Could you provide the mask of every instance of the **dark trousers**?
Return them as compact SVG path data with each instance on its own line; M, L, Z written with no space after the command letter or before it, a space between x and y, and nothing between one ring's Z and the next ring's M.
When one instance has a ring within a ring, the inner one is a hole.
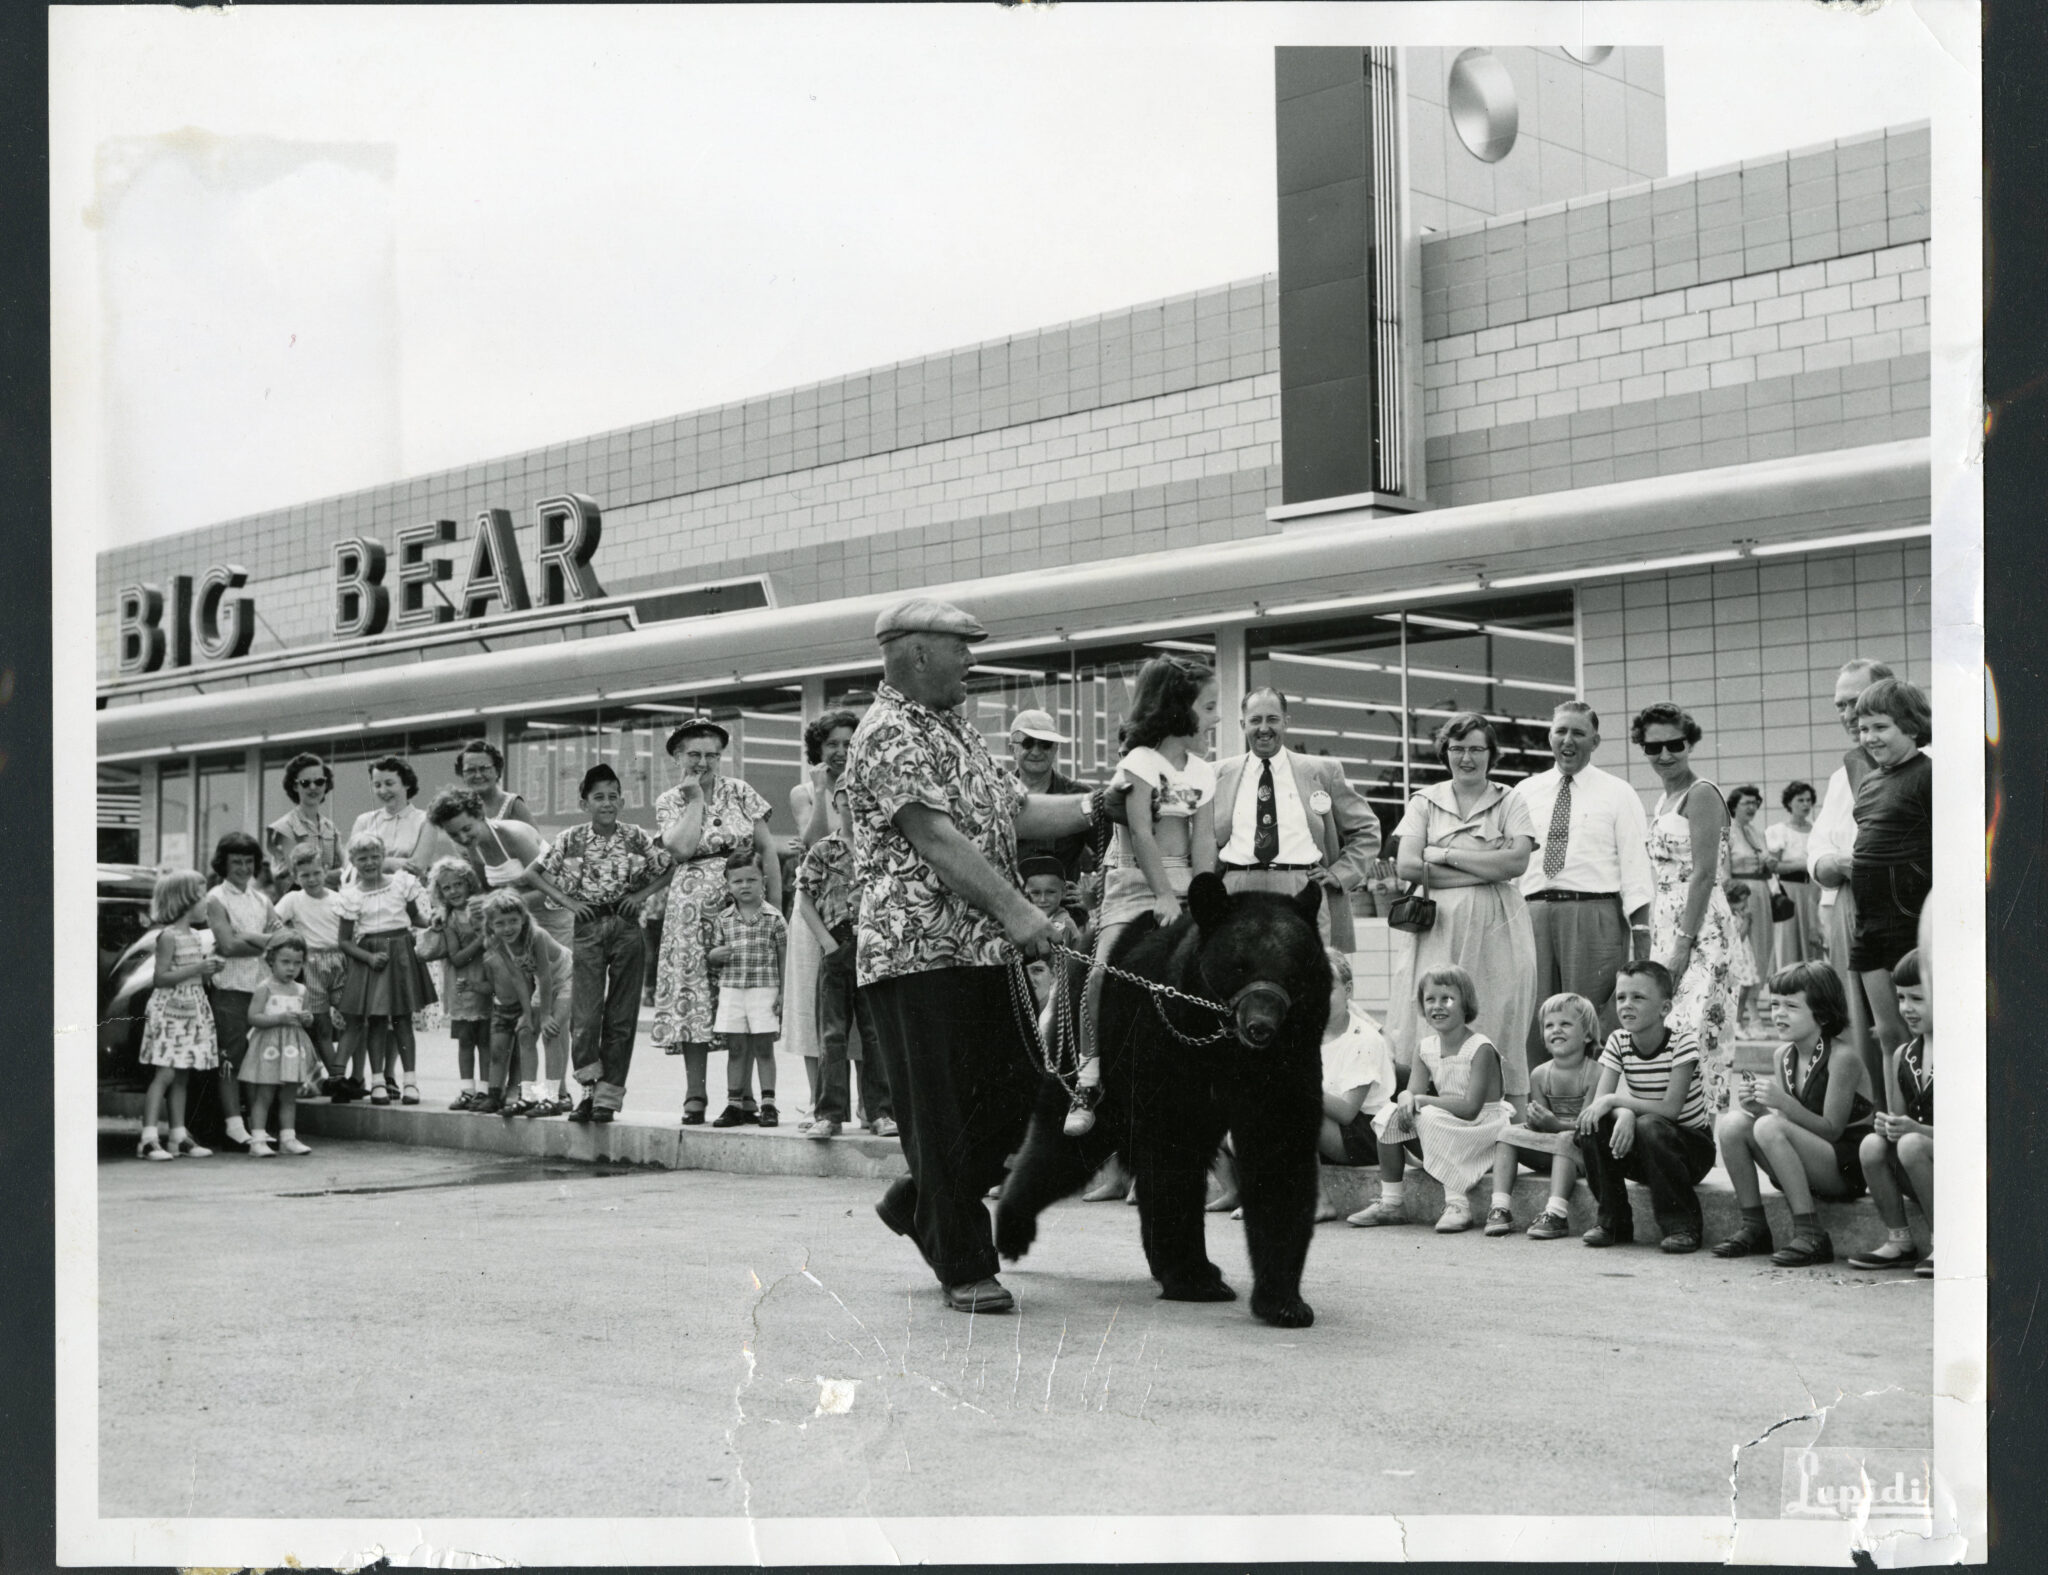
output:
M614 913L578 919L575 923L571 1007L572 1062L576 1079L587 1086L594 1084L593 1103L596 1108L616 1110L621 1108L637 1027L646 957L642 927Z
M861 1085L863 1107L869 1120L889 1112L887 1083L875 1045L877 1036L872 1013L863 994L858 990L855 964L856 940L852 923L843 924L831 932L839 947L821 960L817 998L818 1030L820 1046L814 1116L845 1123L851 1120L851 1063L848 1052L851 1029L857 1021L863 1050Z
M1685 1231L1698 1236L1704 1227L1695 1187L1713 1166L1716 1152L1712 1135L1704 1129L1682 1126L1662 1116L1637 1113L1633 1143L1624 1157L1616 1160L1610 1149L1616 1115L1604 1117L1593 1135L1581 1135L1577 1141L1581 1161L1598 1204L1599 1223L1620 1239L1633 1236L1633 1218L1625 1182L1633 1180L1648 1187L1659 1230L1666 1236Z
M1576 993L1590 1001L1598 1013L1603 1038L1619 1026L1611 1003L1618 969L1628 956L1629 930L1618 900L1583 902L1530 901L1526 904L1535 943L1536 987L1527 1044L1528 1064L1532 1070L1552 1058L1542 1042L1541 1004L1553 994Z
M944 968L886 979L861 988L877 1032L869 1054L880 1053L910 1174L891 1187L878 1207L891 1226L913 1238L941 1285L966 1285L996 1274L997 1260L985 1194L1004 1177L1006 1158L1022 1144L1041 1074L1025 1044L1005 967L991 966Z

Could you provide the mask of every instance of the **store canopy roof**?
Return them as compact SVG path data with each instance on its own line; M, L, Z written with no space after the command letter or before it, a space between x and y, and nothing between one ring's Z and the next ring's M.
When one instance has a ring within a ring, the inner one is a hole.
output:
M1385 518L1335 516L1277 535L923 588L972 609L993 633L986 653L1134 638L1174 629L1270 621L1482 588L1551 584L1928 530L1931 446L1924 438ZM874 664L874 618L905 593L896 592L644 627L633 632L485 655L422 659L418 664L132 705L99 713L97 728L101 757L136 756L430 723L522 710L586 708Z

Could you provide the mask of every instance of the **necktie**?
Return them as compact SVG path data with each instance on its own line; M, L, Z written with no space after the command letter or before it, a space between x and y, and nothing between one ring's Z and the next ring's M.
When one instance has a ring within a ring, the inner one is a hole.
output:
M1276 860L1279 849L1274 781L1271 760L1263 761L1258 791L1257 818L1253 849L1255 863L1267 866Z
M1556 798L1545 841L1543 871L1545 878L1553 880L1560 874L1566 859L1572 796L1572 778L1568 774L1562 779Z

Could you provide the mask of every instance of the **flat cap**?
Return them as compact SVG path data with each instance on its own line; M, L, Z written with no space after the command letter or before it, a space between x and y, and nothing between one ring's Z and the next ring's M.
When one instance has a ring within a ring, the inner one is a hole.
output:
M884 611L875 622L875 636L878 642L885 644L894 639L911 634L930 633L955 636L972 643L986 639L989 631L970 614L948 603L928 598L916 598L898 604Z

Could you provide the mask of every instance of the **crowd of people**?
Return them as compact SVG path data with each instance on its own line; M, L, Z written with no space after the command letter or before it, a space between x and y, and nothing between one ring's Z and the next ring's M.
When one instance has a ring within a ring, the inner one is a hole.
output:
M1087 1131L1099 1096L1098 967L1131 922L1178 920L1193 875L1216 870L1231 890L1325 890L1320 922L1337 980L1324 1051L1326 1160L1379 1168L1380 1192L1353 1225L1402 1222L1405 1167L1418 1163L1445 1187L1444 1232L1475 1224L1469 1193L1491 1177L1485 1234L1509 1233L1517 1169L1544 1173L1549 1197L1526 1234L1555 1239L1580 1176L1599 1200L1593 1247L1632 1239L1627 1183L1647 1187L1666 1252L1704 1246L1696 1186L1719 1156L1742 1207L1742 1227L1712 1251L1793 1265L1831 1261L1813 1200L1870 1194L1891 1235L1860 1267L1913 1263L1905 1199L1931 1209L1932 1011L1915 931L1931 884L1931 718L1925 695L1875 660L1847 663L1832 697L1852 744L1824 791L1789 781L1766 829L1762 787L1720 788L1694 769L1703 729L1677 704L1645 706L1628 728L1659 784L1654 804L1592 761L1603 743L1597 712L1576 699L1555 709L1549 768L1513 781L1494 722L1476 711L1450 716L1433 738L1441 777L1413 794L1383 850L1380 819L1333 760L1289 747L1289 697L1265 686L1242 698L1243 752L1211 761L1220 687L1210 669L1177 655L1154 658L1137 675L1110 780L1089 785L1057 769L1067 738L1046 711L1018 711L1003 764L959 711L981 626L959 609L919 599L878 622L885 677L867 712L831 711L805 729L806 770L787 803L795 836L779 845L768 800L722 764L731 736L712 716L690 716L666 740L678 780L655 801L653 832L620 819L625 795L611 766L593 765L579 783L583 820L550 840L503 781L503 755L478 739L422 807L417 772L396 756L368 768L378 803L343 835L325 810L335 776L319 756L299 754L283 773L291 810L255 837L230 832L213 851L210 876L174 870L157 881L157 968L141 1054L153 1069L139 1153L151 1160L205 1154L185 1125L189 1073L216 1074L230 1142L259 1157L306 1152L293 1127L299 1097L418 1104L416 1013L438 1002L455 1043L463 1111L606 1124L623 1106L644 993L651 982L654 1044L686 1061L685 1125L779 1125L776 1048L805 1058L810 1138L828 1141L853 1124L902 1141L911 1173L878 1207L885 1224L916 1239L955 1306L1004 1307L980 1200L1015 1147L1038 1059L1009 1003L1007 959L1023 951L1049 1025L1056 986L1071 990L1078 1035L1067 1131ZM1350 1002L1354 895L1388 862L1405 887L1384 1024ZM1789 1199L1794 1230L1773 1252L1758 1177ZM709 1058L725 1052L724 1107L710 1116ZM1089 1197L1128 1195L1112 1174Z

